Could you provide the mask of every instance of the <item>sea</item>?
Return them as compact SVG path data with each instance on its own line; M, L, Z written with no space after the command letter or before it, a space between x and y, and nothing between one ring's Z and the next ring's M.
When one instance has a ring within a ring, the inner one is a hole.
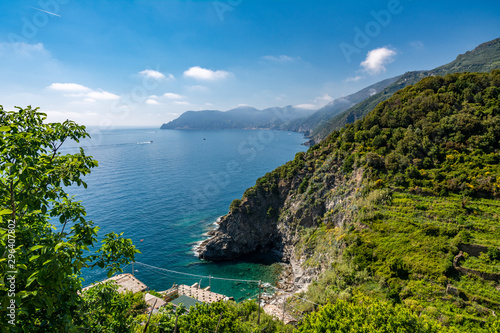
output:
M130 238L141 253L136 255L136 264L123 267L125 273L132 273L152 290L161 291L168 289L174 284L200 284L202 288L210 286L212 291L233 297L238 301L254 297L258 290L257 284L242 281L220 280L215 278L242 280L260 280L275 286L281 266L265 257L249 257L238 260L216 263L199 260L196 254L196 246L205 239L208 231L217 227L216 223L220 217L228 213L228 208L232 200L242 197L245 190L255 184L256 179L294 158L295 154L306 149L303 136L297 133L267 130L163 130L152 128L103 130L88 128L92 137L79 143L68 142L63 145L61 153L72 153L81 147L100 164L85 178L88 188L72 186L66 190L85 206L88 218L100 227L99 239L109 232L123 233L123 237ZM106 272L100 269L82 271L83 286L106 279Z

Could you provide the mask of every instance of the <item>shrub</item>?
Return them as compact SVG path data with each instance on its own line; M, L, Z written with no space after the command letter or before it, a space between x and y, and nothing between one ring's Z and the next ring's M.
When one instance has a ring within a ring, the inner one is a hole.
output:
M425 316L420 317L402 306L398 305L394 306L387 302L372 300L363 297L360 301L351 303L345 301L339 300L332 304L328 304L322 307L316 312L314 312L305 317L298 328L298 332L315 332L319 333L324 332L367 332L402 332L414 333L421 332L445 332L446 328L440 325L436 320L430 319Z
M240 199L236 199L231 202L233 203L231 203L229 208L231 212L235 212L241 205L241 201Z

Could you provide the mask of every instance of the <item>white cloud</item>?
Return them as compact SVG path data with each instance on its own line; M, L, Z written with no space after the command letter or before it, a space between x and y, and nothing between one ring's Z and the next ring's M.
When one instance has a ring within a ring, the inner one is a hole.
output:
M117 95L113 94L109 92L103 91L93 91L89 93L88 92L87 96L92 99L105 101L118 100L120 97Z
M182 99L186 97L179 94L173 93L166 93L162 96L165 97L168 99L176 100L178 99Z
M92 117L98 117L101 115L98 113L89 111L79 112L66 111L48 110L44 110L44 111L48 116L51 121L63 121L67 119L76 120L81 120L79 121L86 120Z
M146 104L151 105L158 105L160 104L157 100L153 99L147 99L145 102Z
M139 74L145 77L152 78L158 80L162 80L168 78L168 79L172 80L176 78L171 74L167 74L169 75L167 77L162 73L158 71L152 70L147 70L149 69L139 72Z
M393 62L395 57L397 53L393 50L386 47L382 47L369 51L365 60L360 64L364 71L371 75L377 74L386 70L385 65Z
M197 66L189 68L187 71L185 71L183 75L186 77L193 78L198 80L202 80L213 81L227 78L230 74L229 72L221 70L214 71L209 69L202 68L198 66Z
M85 86L79 84L73 83L53 83L47 87L49 89L63 92L68 93L78 93L90 91L91 89Z
M179 105L188 106L186 105L191 105L189 102L185 101L174 101L174 104Z
M320 103L323 102L329 103L329 102L333 101L333 98L327 94L325 94L322 96L316 97L315 101Z
M313 104L298 104L300 105L295 105L294 107L303 109L312 110L316 110L318 109L317 105Z
M25 58L30 57L49 56L49 52L45 49L43 43L31 44L23 42L17 42L7 43L3 42L5 43L0 43L0 55L6 54L10 54L14 53L16 56Z
M64 96L80 98L84 98L83 101L86 102L107 101L117 100L120 99L120 96L103 90L93 90L85 86L79 84L73 83L53 83L46 88L48 89L63 93Z
M317 110L321 108L330 102L333 101L333 98L327 94L324 94L324 95L316 97L312 102L313 103L308 103L296 105L294 107L303 109L312 110Z
M351 77L346 79L345 82L356 82L364 78L363 76L354 76L356 77Z
M283 64L288 63L292 63L296 61L300 60L300 57L291 57L286 55L282 55L276 56L269 55L261 57L264 60Z

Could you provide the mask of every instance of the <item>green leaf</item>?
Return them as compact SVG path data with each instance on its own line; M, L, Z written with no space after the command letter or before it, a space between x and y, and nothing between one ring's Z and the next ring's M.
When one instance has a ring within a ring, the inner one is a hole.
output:
M62 242L58 243L55 247L55 251L56 253L58 249L62 246L66 244L65 242Z
M30 276L27 280L26 288L27 287L29 287L36 279L39 272L37 271L30 275Z
M29 260L30 262L35 260L39 258L41 256L39 255L35 255L31 257L30 258Z
M43 245L37 245L32 247L31 246L30 251L35 251L44 247Z
M12 214L12 210L6 209L2 209L4 210L0 210L0 215L3 215Z
M9 126L1 126L0 128L0 132L6 132L11 130L11 127Z

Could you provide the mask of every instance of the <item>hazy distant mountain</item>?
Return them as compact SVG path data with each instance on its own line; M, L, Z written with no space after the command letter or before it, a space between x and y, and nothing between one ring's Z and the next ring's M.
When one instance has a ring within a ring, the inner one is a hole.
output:
M184 113L176 119L162 125L160 129L242 129L255 128L278 129L283 125L295 119L306 117L315 111L298 108L290 106L284 107L275 107L261 110L251 107L239 107L225 112L216 110L192 111L188 111Z
M348 96L336 99L312 114L310 116L292 121L282 127L282 129L292 131L307 133L310 131L331 119L333 117L352 106L381 91L381 90L395 82L400 76L391 78L376 83Z
M260 110L250 107L241 107L224 112L214 110L196 111L187 111L178 118L160 127L164 129L205 129L270 128L301 132L313 138L313 142L319 142L334 130L363 117L379 103L388 99L395 92L407 86L414 84L426 76L441 75L459 72L487 72L493 69L500 68L500 38L479 45L473 50L460 55L452 62L432 70L408 72L402 75L384 80L367 87L351 95L334 100L319 110L308 110L287 106L282 108L278 107Z
M426 76L443 75L460 72L488 72L494 69L500 68L500 38L497 39L481 44L473 50L457 56L455 60L447 64L428 71L416 71L408 72L397 78L396 81L378 93L351 107L344 112L317 126L310 134L314 141L319 142L333 131L342 128L345 124L353 122L363 117L372 110L381 102L387 100L395 92L407 86L414 84Z

